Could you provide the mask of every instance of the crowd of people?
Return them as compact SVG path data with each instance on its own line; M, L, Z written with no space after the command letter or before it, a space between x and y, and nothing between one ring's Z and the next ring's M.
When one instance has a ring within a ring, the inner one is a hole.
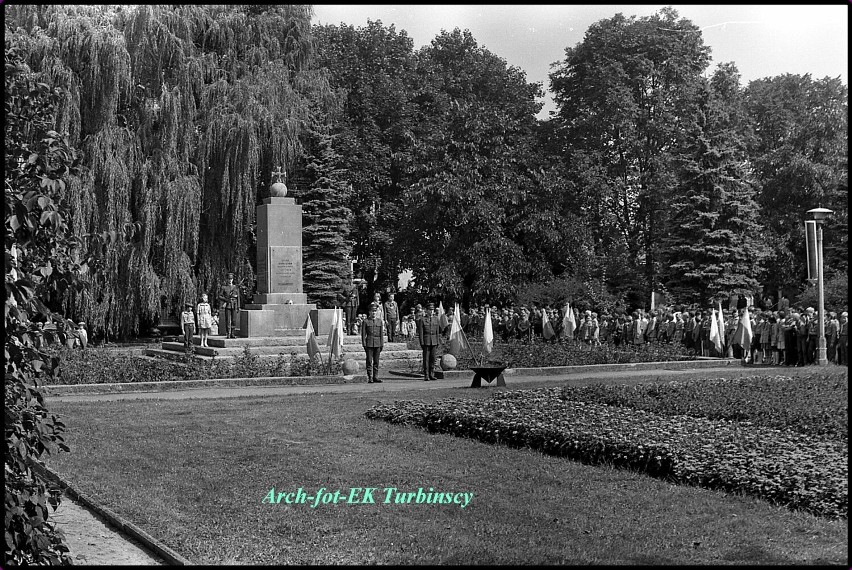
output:
M461 327L469 338L482 338L486 312L490 312L493 334L505 342L511 339L559 343L572 342L590 346L608 344L616 346L641 345L648 343L674 344L678 343L702 356L733 357L760 364L784 366L804 366L818 362L818 316L813 308L790 307L784 298L780 304L763 307L745 305L740 308L722 309L722 319L718 316L719 308L686 308L664 307L654 310L619 311L614 313L572 309L573 318L565 314L566 306L556 307L546 305L472 306L468 311L460 310ZM848 312L827 310L825 314L826 358L831 362L847 366ZM409 313L388 324L388 332L407 340L416 337L417 321L426 313L421 303L408 308ZM357 315L352 326L355 335L367 315ZM716 323L720 348L711 336L714 318ZM445 312L449 323L456 317L451 307ZM382 301L377 293L373 302L379 305ZM743 318L747 311L749 318L748 328Z

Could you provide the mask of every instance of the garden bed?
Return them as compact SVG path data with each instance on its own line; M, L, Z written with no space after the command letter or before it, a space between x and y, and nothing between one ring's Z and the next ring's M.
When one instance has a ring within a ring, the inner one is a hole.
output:
M310 377L334 378L342 375L341 365L333 361L329 372L325 365L292 355L279 355L277 359L261 358L247 347L241 355L230 358L215 358L207 360L184 354L179 360L142 358L128 351L119 351L104 347L83 349L50 348L51 354L59 358L61 363L60 374L52 383L65 385L123 383L140 383L243 378L289 377L293 378Z
M619 347L609 344L593 346L577 342L555 342L536 339L530 342L511 340L507 343L497 341L492 352L483 358L483 364L501 364L511 368L539 368L590 365L682 361L695 360L700 357L680 344L663 344L623 345ZM482 354L482 343L478 340L470 340L471 350L463 350L457 356L458 368L469 368L477 365Z
M846 415L845 402L827 410L831 420L815 431L821 435L802 433L802 417L809 417L808 393L823 394L817 402L840 395L839 374L780 380L776 377L723 380L694 380L677 387L655 384L627 388L551 388L500 392L485 400L448 399L433 403L406 401L373 407L366 412L367 417L485 441L529 448L590 463L605 463L637 470L672 481L751 494L798 509L825 516L846 518L848 507L848 442L836 434ZM748 406L733 397L715 407L708 403L703 408L696 402L724 393L741 391L745 394L762 394L760 401ZM743 421L724 419L724 410L739 410ZM782 420L790 409L801 412L788 417L797 419ZM607 400L620 405L606 405Z

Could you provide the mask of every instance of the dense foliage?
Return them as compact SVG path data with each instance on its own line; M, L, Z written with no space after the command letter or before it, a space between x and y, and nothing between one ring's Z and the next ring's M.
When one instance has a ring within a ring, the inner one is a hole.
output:
M766 427L758 422L742 422L666 412L678 407L676 400L690 389L700 390L701 382L695 381L678 393L662 393L664 403L656 413L637 408L613 406L572 399L573 393L559 388L499 392L484 400L447 399L432 403L408 401L376 406L365 413L368 418L421 427L430 431L478 439L486 442L533 448L543 452L595 464L604 463L639 470L671 481L751 494L791 507L830 517L848 517L848 441L805 434L785 426L780 429ZM783 416L783 406L806 396L798 387L805 379L798 378L785 390L776 392L786 397L775 401L775 417ZM804 383L819 383L827 380L816 378ZM659 389L651 384L642 388L650 391Z
M395 287L401 270L413 271L412 295L438 297L446 303L533 301L606 307L646 305L650 290L670 292L676 302L704 302L734 293L798 296L805 288L804 211L821 204L836 212L825 228L826 279L847 273L848 89L838 79L793 75L765 78L741 87L735 63L723 63L713 70L701 30L670 7L644 18L618 14L594 23L554 68L549 80L558 110L549 121L536 120L542 88L463 30L444 31L419 50L405 32L373 21L362 27L311 24L311 9L303 6L13 6L6 9L7 37L44 84L65 88L52 127L85 152L85 171L68 181L69 227L77 237L94 232L116 237L132 226L136 236L105 254L103 275L88 274L89 289L56 291L50 306L86 320L95 334L131 336L162 317L178 315L180 305L218 287L225 271L234 270L245 296L253 292L255 273L254 210L279 165L288 172L292 190L305 207L305 287L311 302L330 307L349 278L348 260L367 284L367 296Z
M238 378L323 376L328 374L341 375L341 364L333 361L329 370L327 360L320 362L318 358L310 362L305 355L287 352L283 349L275 358L262 357L247 347L242 354L229 358L215 358L207 360L188 355L176 355L175 359L142 359L126 352L104 347L90 348L84 351L62 347L54 347L47 352L62 361L62 373L45 381L48 385L68 385L117 383L160 382Z
M641 362L661 362L691 360L695 358L694 352L685 348L682 344L652 344L615 346L611 344L592 346L578 342L562 343L546 342L538 339L530 343L515 340L495 343L493 353L483 355L481 351L481 341L470 341L471 351L461 351L457 358L458 366L461 370L476 365L481 358L484 363L501 364L515 368L532 368L545 367L636 363Z
M16 47L42 82L66 89L55 119L55 131L68 131L70 144L82 148L87 169L69 183L67 198L72 207L69 227L76 236L94 232L121 232L126 223L139 225L136 239L119 245L107 254L105 273L85 276L91 287L62 296L61 307L69 316L85 318L94 334L125 337L137 334L163 317L178 315L184 302L196 303L201 292L213 293L229 271L234 271L245 292L252 293L254 281L254 211L278 166L291 170L300 153L300 135L306 123L315 123L311 113L322 111L330 95L324 76L311 69L310 7L304 6L125 6L17 5L6 8L6 42Z
M5 261L4 344L4 427L5 443L4 464L5 512L3 565L70 564L70 556L62 535L50 518L50 508L57 509L61 499L61 491L56 483L43 479L32 467L47 455L69 450L63 439L64 424L47 410L39 385L56 378L60 360L37 349L31 331L31 318L66 325L61 316L53 314L45 303L78 285L82 244L68 235L67 224L69 209L63 198L69 179L78 172L78 155L68 142L51 128L60 91L38 81L25 64L22 53L7 40L5 54L5 102L4 257Z

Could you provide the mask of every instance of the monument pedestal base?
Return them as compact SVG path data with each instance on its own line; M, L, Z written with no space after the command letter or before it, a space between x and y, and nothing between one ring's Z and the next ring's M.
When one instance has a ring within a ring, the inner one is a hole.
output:
M286 336L291 329L304 329L311 313L316 310L316 304L248 304L240 311L239 320L240 325L238 333L239 337L267 337Z

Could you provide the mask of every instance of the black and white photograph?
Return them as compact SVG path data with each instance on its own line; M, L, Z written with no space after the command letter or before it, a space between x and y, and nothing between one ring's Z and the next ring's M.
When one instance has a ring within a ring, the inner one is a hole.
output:
M5 546L1 566L473 565L798 566L849 568L848 523L848 1L811 4L190 5L35 4L3 1L5 52Z

